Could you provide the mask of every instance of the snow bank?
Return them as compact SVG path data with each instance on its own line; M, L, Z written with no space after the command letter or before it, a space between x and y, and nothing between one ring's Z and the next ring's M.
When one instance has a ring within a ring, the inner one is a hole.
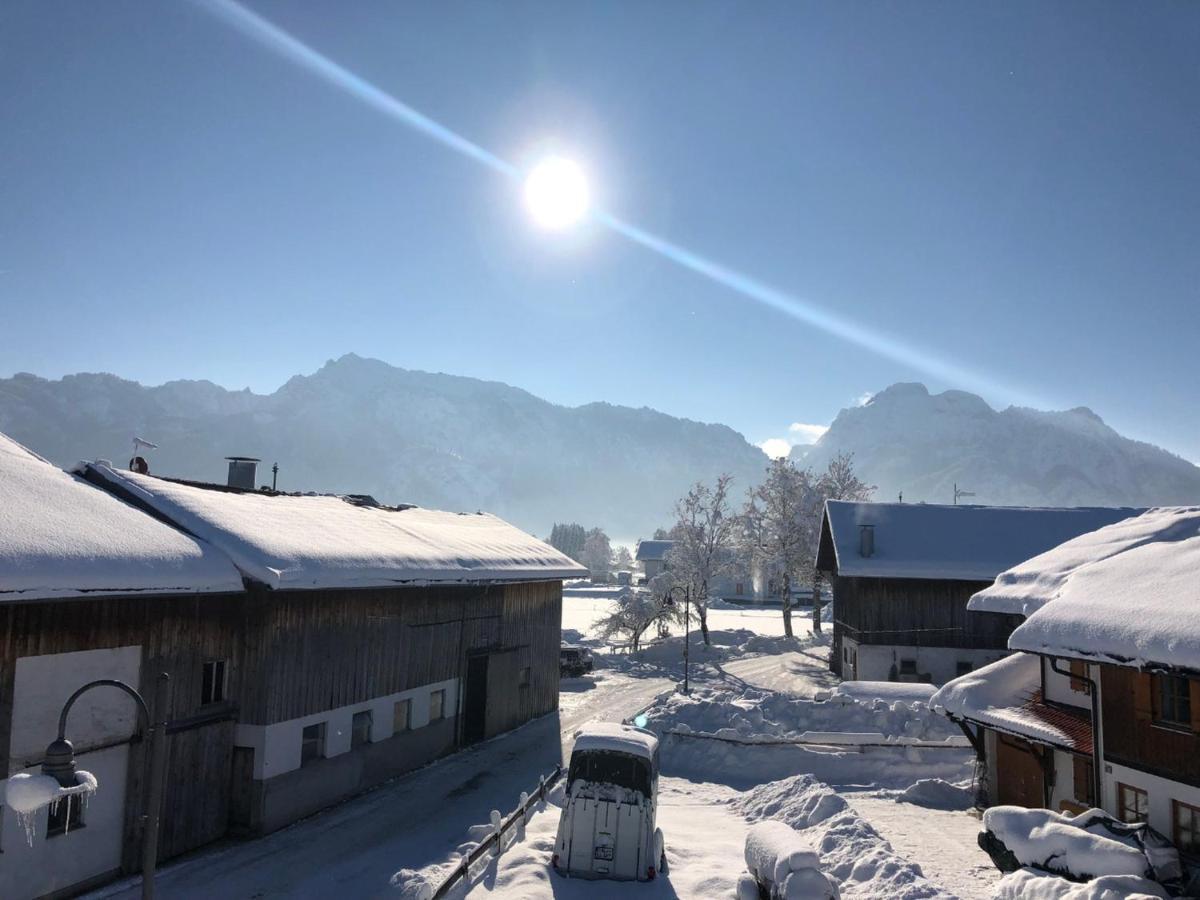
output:
M932 684L916 683L865 681L847 681L838 685L829 692L829 698L849 697L859 702L867 702L878 699L888 702L918 703L926 705L937 689Z
M1152 881L1134 876L1105 876L1082 884L1028 869L1020 869L1005 876L997 885L993 896L994 900L1166 900L1170 896L1164 888Z
M429 873L420 870L400 869L390 879L390 886L397 891L396 896L402 900L432 900L433 895L440 882L435 880Z
M921 779L899 793L894 799L898 802L904 802L932 809L951 810L965 810L974 806L974 792L967 786L952 784L941 779Z
M1121 875L1141 877L1151 873L1150 863L1136 842L1130 839L1121 839L1099 826L1085 830L1084 825L1094 818L1107 816L1100 810L1090 810L1073 817L1042 809L1028 809L1012 806L997 806L986 810L983 817L983 827L1010 852L1022 866L1032 866L1084 880L1106 875Z
M230 562L213 548L133 508L100 489L56 467L0 433L0 601L64 598L98 594L234 592L243 590L241 578Z
M775 818L796 829L819 856L822 869L840 884L842 896L850 900L954 900L951 895L925 878L920 867L898 856L887 841L826 784L808 774L801 774L752 789L732 802L731 806L752 821Z

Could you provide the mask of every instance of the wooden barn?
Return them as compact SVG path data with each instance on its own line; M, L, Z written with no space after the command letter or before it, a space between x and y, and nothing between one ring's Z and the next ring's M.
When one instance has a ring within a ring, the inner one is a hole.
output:
M0 475L0 621L5 639L0 671L0 728L8 732L9 773L37 770L66 695L87 680L119 677L151 696L157 672L171 675L168 781L159 857L164 860L227 835L263 834L472 742L500 733L557 708L562 578L581 574L581 568L546 545L493 516L382 507L367 497L301 496L165 480L88 463L69 476L4 438ZM36 897L136 869L146 783L144 750L131 701L117 690L96 689L78 703L67 727L81 767L95 773L102 785L78 826L64 834L42 823L30 848L15 818L5 811L0 841L0 897Z
M986 801L1073 812L1096 806L1127 822L1145 822L1172 839L1187 859L1200 859L1200 578L1200 508L1161 508L1084 535L1012 568L971 600L972 614L1016 614L1025 619L1009 639L1014 656L944 685L931 702L953 718L978 730L977 751L986 768Z
M1001 507L835 501L825 503L815 568L830 582L833 605L833 639L830 667L845 680L944 682L1007 654L1007 638L1021 617L1003 613L967 614L967 601L1006 568L1084 533L1139 513L1135 509Z

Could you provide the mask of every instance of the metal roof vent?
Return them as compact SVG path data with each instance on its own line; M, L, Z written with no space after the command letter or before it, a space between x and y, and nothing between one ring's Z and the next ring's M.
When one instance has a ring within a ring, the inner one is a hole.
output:
M256 473L257 465L261 459L241 456L231 456L224 458L229 461L227 483L228 487L249 490L255 490Z
M875 546L874 525L860 525L860 545L859 549L861 557L868 558L873 557L875 550Z

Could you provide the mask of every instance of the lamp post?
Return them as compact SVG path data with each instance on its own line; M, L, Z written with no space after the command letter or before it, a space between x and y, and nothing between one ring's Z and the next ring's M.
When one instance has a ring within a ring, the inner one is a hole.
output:
M43 774L53 777L64 787L76 786L74 750L72 743L65 737L67 719L71 707L82 694L91 689L104 686L115 687L127 693L137 703L141 728L150 734L150 768L149 791L143 818L144 826L142 862L142 897L146 900L154 898L154 877L157 860L160 818L166 771L166 734L169 675L161 672L156 682L155 711L160 719L154 723L145 700L135 689L126 683L115 679L100 679L83 685L68 698L60 714L57 738L47 748L42 768Z
M683 652L684 660L684 675L683 692L686 696L689 692L690 650L690 586L676 585L667 592L667 605L672 606L677 605L674 596L677 591L683 591L684 595L685 615L685 640Z

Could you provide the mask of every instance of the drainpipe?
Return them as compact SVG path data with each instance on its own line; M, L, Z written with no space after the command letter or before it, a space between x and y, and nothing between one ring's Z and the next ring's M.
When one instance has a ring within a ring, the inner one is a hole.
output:
M1099 808L1103 809L1102 784L1102 770L1100 738L1100 726L1098 688L1098 683L1088 674L1076 675L1067 670L1059 669L1059 658L1051 656L1049 659L1052 671L1060 675L1085 682L1088 686L1089 697L1091 702L1091 722L1093 730L1092 750L1093 762L1093 780L1094 802ZM1089 667L1085 672L1091 672Z

